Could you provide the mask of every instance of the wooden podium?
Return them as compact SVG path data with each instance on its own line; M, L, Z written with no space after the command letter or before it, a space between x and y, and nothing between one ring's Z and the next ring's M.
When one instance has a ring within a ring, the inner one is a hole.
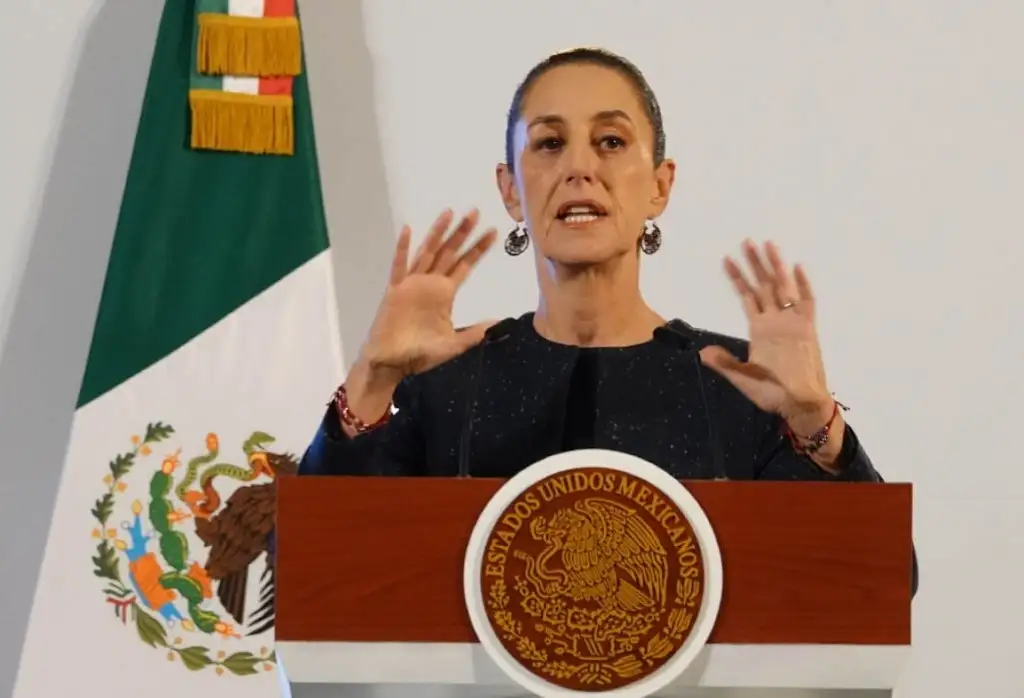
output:
M480 512L504 481L480 479L281 477L278 486L276 642L282 677L294 698L361 697L373 698L486 696L492 698L528 695L493 663L477 641L463 599L463 564L468 540ZM724 697L811 696L889 696L909 655L911 639L912 489L908 484L689 481L684 483L712 523L722 555L724 588L719 615L707 645L681 678L656 695Z

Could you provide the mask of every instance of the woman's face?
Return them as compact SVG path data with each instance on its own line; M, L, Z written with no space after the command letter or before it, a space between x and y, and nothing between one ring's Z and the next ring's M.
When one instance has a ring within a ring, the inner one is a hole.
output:
M643 234L646 220L660 215L667 204L674 177L674 164L667 160L656 168L653 159L654 131L632 82L611 68L587 64L570 64L549 70L532 85L525 97L514 140L515 172L500 164L497 177L508 212L517 221L525 221L539 256L563 265L596 265L627 255L636 257L639 238Z

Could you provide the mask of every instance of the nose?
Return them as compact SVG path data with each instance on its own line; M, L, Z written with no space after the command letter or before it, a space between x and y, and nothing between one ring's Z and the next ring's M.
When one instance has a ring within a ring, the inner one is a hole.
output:
M565 177L565 183L575 185L595 183L595 174L598 163L598 158L588 142L584 139L582 144L578 138L575 143L564 151Z

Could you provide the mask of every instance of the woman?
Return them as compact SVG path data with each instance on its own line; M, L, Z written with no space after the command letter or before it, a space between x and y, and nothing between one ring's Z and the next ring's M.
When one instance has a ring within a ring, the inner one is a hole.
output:
M474 210L455 225L451 212L442 213L409 263L410 229L402 229L384 298L360 356L332 400L322 424L301 465L302 474L371 474L508 477L552 453L583 447L607 448L637 455L682 478L880 481L828 388L815 328L815 302L809 281L800 267L787 268L774 245L742 247L750 271L728 258L724 266L749 320L749 343L666 320L645 303L639 288L640 253L654 254L662 244L656 221L669 202L676 166L667 158L659 105L641 73L626 60L601 50L579 49L550 57L531 70L513 98L506 133L506 163L497 167L498 189L516 226L504 243L510 255L533 247L541 300L536 312L499 323L454 329L451 318L454 294L497 237L492 228L465 249L479 218Z

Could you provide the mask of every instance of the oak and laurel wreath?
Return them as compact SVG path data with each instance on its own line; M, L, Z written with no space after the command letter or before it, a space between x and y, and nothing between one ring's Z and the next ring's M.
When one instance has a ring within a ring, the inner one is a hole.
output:
M547 652L528 637L522 634L522 622L515 619L508 608L511 602L504 580L498 579L491 584L486 604L491 609L493 622L505 634L505 638L515 642L515 647L521 658L545 674L558 679L575 678L585 685L602 685L610 683L613 674L623 679L635 678L643 672L644 665L653 666L654 662L669 657L686 637L694 619L694 608L700 595L701 583L691 578L676 580L675 607L669 613L665 625L639 652L639 658L632 653L608 662L582 662L574 664L562 660L550 661Z
M167 649L169 659L179 658L184 666L193 672L214 666L219 674L226 671L239 676L258 674L258 665L270 665L276 663L276 654L272 651L262 657L247 651L236 652L229 655L221 651L211 657L211 649L202 645L178 646L179 640L169 640L164 624L139 604L134 591L122 581L120 561L113 543L114 536L108 533L107 524L114 511L116 494L123 489L119 486L136 463L137 456L147 454L155 444L161 443L176 432L172 426L158 422L147 424L143 437L134 444L134 448L117 456L108 463L109 473L105 480L108 489L96 500L90 514L99 523L100 539L93 558L94 574L107 582L104 592L107 600L114 608L115 616L124 624L133 623L141 640L152 647Z

